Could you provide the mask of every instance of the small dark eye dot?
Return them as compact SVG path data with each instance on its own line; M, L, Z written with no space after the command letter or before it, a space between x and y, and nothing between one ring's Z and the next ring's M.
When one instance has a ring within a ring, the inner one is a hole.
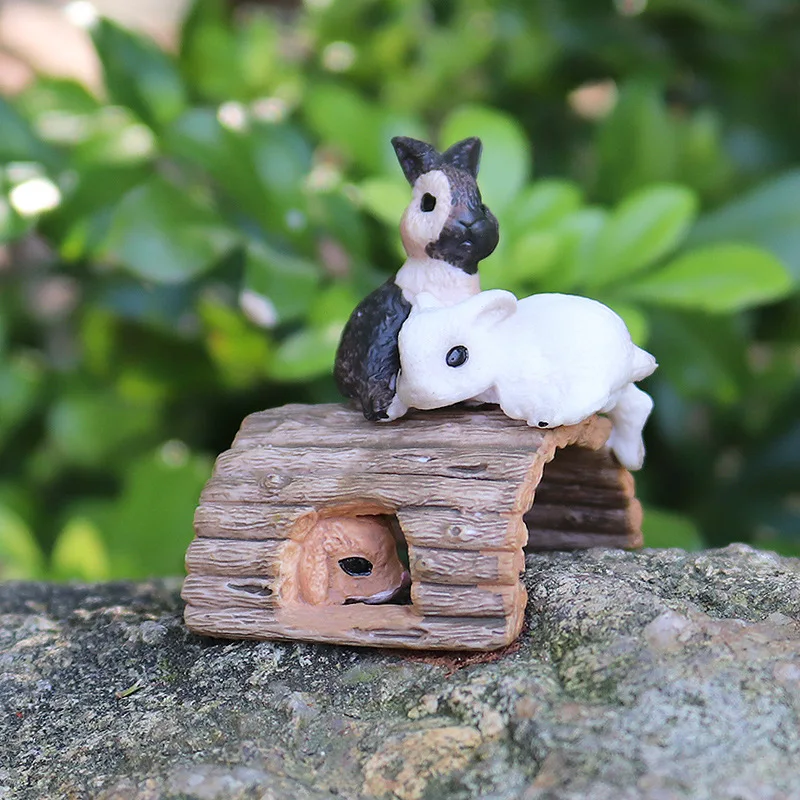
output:
M459 367L466 363L469 357L468 349L462 345L458 345L449 350L446 356L446 362L448 366L454 368Z
M540 428L544 428L548 427L548 422L544 421L540 421L539 420L538 425Z
M361 557L349 557L341 559L338 563L341 569L347 574L352 576L361 577L369 576L372 572L373 566L371 562L365 558Z
M425 193L422 198L420 207L423 212L429 212L435 209L436 203L436 197L435 197L429 193Z

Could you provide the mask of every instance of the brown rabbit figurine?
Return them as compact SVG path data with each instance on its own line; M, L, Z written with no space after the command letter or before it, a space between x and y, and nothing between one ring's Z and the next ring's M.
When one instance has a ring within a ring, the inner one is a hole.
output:
M440 154L431 144L407 137L394 137L392 143L401 167L413 190L412 199L403 216L401 227L402 239L408 258L396 274L364 299L353 312L344 330L336 356L334 376L341 393L356 401L368 420L384 420L395 394L399 366L398 333L408 316L418 294L424 292L434 295L442 304L451 305L479 292L478 263L492 253L498 243L499 233L497 220L483 202L476 182L482 145L478 138L464 139Z
M296 600L313 605L339 605L356 602L375 604L388 602L410 584L410 577L398 556L395 538L389 527L381 518L372 516L336 517L320 520L303 540L296 568Z

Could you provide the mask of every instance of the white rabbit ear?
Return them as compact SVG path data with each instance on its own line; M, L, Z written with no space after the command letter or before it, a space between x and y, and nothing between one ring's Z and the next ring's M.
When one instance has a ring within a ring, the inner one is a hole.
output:
M469 306L471 317L476 325L488 327L495 325L517 312L517 298L513 293L503 290L486 290L465 301Z
M416 295L412 308L411 313L427 310L440 308L444 305L432 294L427 292L422 292Z

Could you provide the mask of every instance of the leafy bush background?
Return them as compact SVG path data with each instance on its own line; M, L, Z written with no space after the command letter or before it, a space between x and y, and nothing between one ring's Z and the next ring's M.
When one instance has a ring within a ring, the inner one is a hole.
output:
M740 540L800 553L800 106L798 94L800 8L791 0L574 0L337 0L275 10L267 5L231 9L217 0L197 0L185 22L178 52L172 53L105 20L92 33L105 75L106 97L97 98L75 83L43 77L22 94L0 105L0 577L109 578L180 572L195 502L217 452L227 447L245 413L282 403L337 400L330 373L337 337L355 302L403 261L396 224L409 196L387 140L398 133L446 144L475 133L485 140L481 187L501 223L501 247L482 269L485 287L502 286L521 294L547 290L582 292L613 305L662 365L647 385L657 403L647 434L649 457L638 484L648 507L645 533L651 545L701 546ZM32 212L23 199L42 178L59 188L61 202L49 211Z

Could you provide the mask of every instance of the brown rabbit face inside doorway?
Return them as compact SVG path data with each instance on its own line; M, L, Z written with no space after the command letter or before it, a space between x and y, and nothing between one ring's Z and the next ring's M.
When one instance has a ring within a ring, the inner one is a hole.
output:
M396 539L387 522L379 516L352 516L321 519L303 540L297 566L298 599L313 605L339 605L358 602L370 604L388 603L411 583L409 575L398 556Z

